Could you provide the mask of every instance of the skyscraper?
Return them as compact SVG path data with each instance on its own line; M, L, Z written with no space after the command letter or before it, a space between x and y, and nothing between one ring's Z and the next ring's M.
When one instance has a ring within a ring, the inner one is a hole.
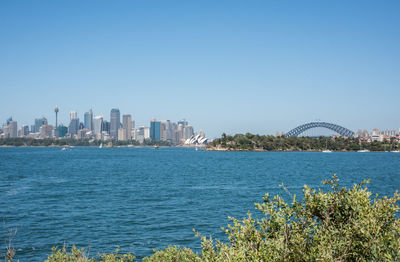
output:
M84 127L91 131L93 131L93 113L91 109L89 111L84 114Z
M68 129L68 131L71 136L76 135L79 129L79 118L75 118L71 119Z
M110 135L111 139L118 139L118 130L120 126L120 113L119 109L115 109L115 108L111 110L110 117Z
M31 131L35 133L40 131L40 127L43 125L47 125L48 123L46 118L44 116L43 118L35 119L35 123L34 128L35 126L34 130Z
M188 122L184 119L180 121L178 121L178 127L181 123L183 129L184 128L187 126L188 126Z
M127 114L129 115L123 115L123 128L125 131L125 136L124 140L131 140L132 124L132 120L131 115Z
M17 126L17 122L15 121L11 121L13 120L9 121L9 137L17 137L18 133Z
M95 116L93 122L93 132L95 136L96 134L96 136L100 134L103 130L103 115L98 115L100 116Z
M150 121L150 138L153 140L161 140L161 122L154 119Z
M103 132L107 132L105 133L110 134L110 122L103 120L102 131Z
M59 125L57 129L58 129L58 136L61 137L65 137L68 132L68 128L61 123L61 125Z
M70 120L75 119L77 119L78 118L77 113L76 111L71 111L70 114Z
M192 126L186 126L184 129L184 139L188 139L192 136L194 135L194 130Z
M23 125L20 130L20 136L23 137L27 136L29 133L29 129L28 125Z

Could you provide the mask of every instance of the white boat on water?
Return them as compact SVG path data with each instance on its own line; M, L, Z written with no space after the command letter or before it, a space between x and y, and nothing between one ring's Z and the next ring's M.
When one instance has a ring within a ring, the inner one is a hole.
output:
M99 148L103 148L103 144L101 143L99 146Z
M363 150L359 150L356 152L363 153L370 152L370 150L366 149L361 149Z
M328 149L328 140L326 140L326 146L325 150L320 151L323 153L332 153L332 151Z
M70 148L64 147L60 149L63 151L70 150Z
M332 153L332 151L328 149L320 151L323 153Z
M393 153L400 153L400 150L392 150L394 151L390 151Z

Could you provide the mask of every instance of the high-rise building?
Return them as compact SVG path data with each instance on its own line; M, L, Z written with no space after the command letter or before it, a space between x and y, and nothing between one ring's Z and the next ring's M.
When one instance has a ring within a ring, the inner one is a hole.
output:
M68 132L68 128L62 124L60 125L59 125L57 129L58 129L58 137L65 137Z
M48 138L52 137L52 135L54 128L52 125L42 125L40 128L40 136L38 137L43 138Z
M71 111L70 114L70 121L73 119L77 119L78 118L77 113L76 111Z
M4 125L2 130L3 134L2 132L2 137L7 138L11 137L10 136L10 129L9 125Z
M71 119L68 129L68 131L71 136L76 135L79 129L79 118L75 118Z
M123 115L123 128L125 131L124 135L125 135L124 141L125 140L131 140L132 124L132 120L131 115L127 114L129 115Z
M184 119L180 121L178 121L178 126L181 124L184 129L187 125L188 127L188 122Z
M150 138L153 140L161 140L161 122L154 119L150 121Z
M93 113L91 108L89 111L84 114L84 127L91 131L93 131Z
M120 110L115 108L111 110L110 117L110 135L111 139L118 139L118 130L120 127Z
M13 122L12 117L9 117L6 121L6 122L7 127L12 120Z
M126 132L127 130L125 128L121 127L120 129L119 127L118 134L118 140L121 141L125 141L127 140L127 136Z
M100 116L95 116L93 122L93 132L95 136L100 135L103 130L103 115L98 115Z
M35 119L34 131L33 129L32 132L33 133L41 132L40 131L40 127L43 125L47 125L48 123L47 119L44 116L43 118Z
M150 128L148 127L144 127L143 130L143 135L144 139L150 139Z
M184 138L185 140L190 138L190 137L194 135L194 130L192 126L186 126L184 129Z
M23 125L20 130L20 135L18 136L24 137L28 135L29 133L29 126L27 125Z
M104 132L108 134L109 136L110 132L110 126L111 126L110 122L103 120L103 128L102 126L103 132Z
M17 137L18 135L17 123L18 122L10 120L8 125L9 127L9 137L14 138L12 137Z

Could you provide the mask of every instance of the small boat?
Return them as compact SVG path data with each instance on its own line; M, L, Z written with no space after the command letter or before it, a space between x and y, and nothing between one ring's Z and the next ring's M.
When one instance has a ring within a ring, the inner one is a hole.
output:
M356 152L363 153L370 152L370 150L366 149L361 149L363 150L359 150Z
M101 143L99 146L99 148L103 148L103 144Z
M323 152L321 153L332 153L332 151L328 149L328 140L326 140L326 149L321 151Z
M400 153L400 150L392 150L394 151L390 151L393 153Z
M323 153L332 153L332 151L328 149L320 151Z
M158 145L154 145L154 149L159 149L159 146Z
M70 148L64 147L60 149L63 151L70 150Z

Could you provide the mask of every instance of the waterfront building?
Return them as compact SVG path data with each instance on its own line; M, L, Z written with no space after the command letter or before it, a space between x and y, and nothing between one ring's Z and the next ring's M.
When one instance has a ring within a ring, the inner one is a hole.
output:
M3 134L2 132L2 138L9 138L10 136L10 134L9 129L10 131L9 125L4 125L2 130Z
M93 134L96 136L100 134L103 130L103 115L98 115L100 116L95 116L93 120Z
M77 138L80 139L89 138L91 135L91 131L89 129L85 128L78 130L77 134Z
M7 122L10 124L8 124L9 128L9 137L14 138L12 137L17 137L18 135L17 123L18 122L10 120L12 121Z
M111 139L109 133L105 132L106 131L103 131L100 136L101 136L101 139L104 140L110 140Z
M150 138L153 140L161 140L161 122L154 119L150 121Z
M124 140L131 140L132 138L131 131L132 133L132 119L130 114L126 115L123 115L123 123L124 135L125 136Z
M91 108L88 112L85 112L84 117L84 128L89 129L87 130L93 131L93 113Z
M120 129L119 127L118 134L118 140L121 141L126 141L127 139L127 132L126 134L127 130L123 127L121 127Z
M111 139L117 139L118 137L118 130L120 127L120 113L119 109L114 108L111 110L110 117L110 135Z

